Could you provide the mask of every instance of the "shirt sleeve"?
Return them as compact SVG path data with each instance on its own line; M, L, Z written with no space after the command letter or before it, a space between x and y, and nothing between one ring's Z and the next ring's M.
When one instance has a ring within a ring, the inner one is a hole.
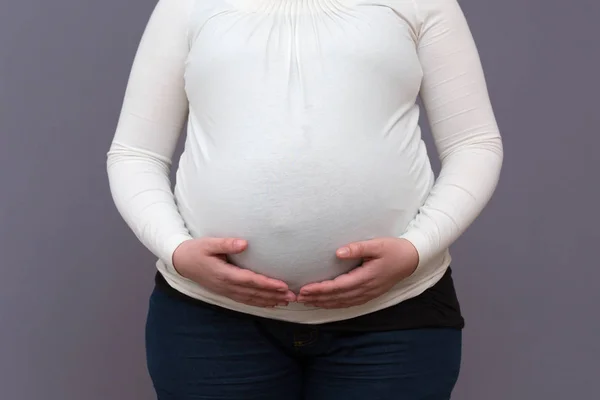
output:
M413 243L419 254L419 266L427 262L447 249L466 229L482 211L496 188L503 159L503 146L490 101L478 52L464 15L456 0L416 0L419 31L417 50L423 72L423 78L420 95L426 111L442 167L440 174L428 196L402 237Z
M188 51L187 26L191 0L160 0L154 10L144 32L133 63L115 135L107 156L107 169L111 192L117 208L125 221L141 242L175 273L172 263L172 253L181 243L191 238L177 207L171 187L169 176L172 156L187 117L188 103L184 88L184 66Z

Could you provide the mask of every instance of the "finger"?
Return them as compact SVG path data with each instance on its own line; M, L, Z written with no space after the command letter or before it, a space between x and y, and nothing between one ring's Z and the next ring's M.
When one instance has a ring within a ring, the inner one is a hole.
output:
M246 298L252 298L261 300L270 301L277 303L287 303L291 301L295 301L295 296L292 292L286 293L264 291L260 289L240 287L236 287L233 292L236 296L240 296Z
M246 240L241 239L233 238L204 238L204 244L205 248L208 254L214 255L229 254L237 254L242 252L246 249L248 245Z
M228 266L224 270L223 280L232 285L238 286L239 287L284 295L287 301L295 301L296 297L289 289L287 284L285 282L267 277L256 273L246 269L243 269L233 265L224 263Z
M265 276L246 269L241 268L231 265L231 276L234 281L241 286L265 290L282 292L286 292L289 290L288 286L285 282L271 278Z
M258 289L240 288L239 287L225 295L241 303L264 306L286 306L289 304L290 300L288 295L279 293L265 292Z
M314 297L324 294L330 294L340 290L340 289L333 280L329 280L316 283L309 284L301 288L299 294L299 301L303 298Z
M301 298L309 298L314 296L318 296L355 290L360 288L363 285L371 281L374 278L370 275L365 263L365 266L358 267L351 271L341 275L332 280L309 284L301 288L299 302Z
M325 303L352 303L371 292L371 288L366 285L361 286L349 291L333 293L328 293L317 295L305 296L299 296L297 301L307 304L313 304L315 305Z
M370 240L351 243L340 248L336 252L336 256L341 259L350 259L373 258L380 258L383 252L383 248L384 242L378 239L374 239Z

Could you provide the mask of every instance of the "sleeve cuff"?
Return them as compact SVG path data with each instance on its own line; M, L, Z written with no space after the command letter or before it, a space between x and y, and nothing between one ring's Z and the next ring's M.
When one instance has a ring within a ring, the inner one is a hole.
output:
M185 241L193 239L191 236L183 234L177 234L169 238L164 245L164 251L163 255L162 260L165 264L168 271L173 274L179 275L173 264L173 254L178 247Z
M401 239L407 240L416 248L419 258L417 269L422 265L427 263L434 257L437 252L432 247L427 237L421 232L417 230L413 229L409 230L400 236Z

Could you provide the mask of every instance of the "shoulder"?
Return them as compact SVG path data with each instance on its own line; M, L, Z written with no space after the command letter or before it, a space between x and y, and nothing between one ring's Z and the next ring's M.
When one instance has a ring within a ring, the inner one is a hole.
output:
M433 30L437 32L455 30L466 26L466 21L459 0L412 0L415 4L416 10L420 24L420 35L424 35L428 31Z
M420 15L425 19L434 15L441 15L450 13L451 14L461 10L461 8L458 0L412 0L417 8Z
M184 17L189 15L197 0L158 0L155 8L155 12L160 12L166 14L170 14L174 16L180 16Z
M380 5L386 6L394 10L400 16L408 22L419 31L422 25L433 19L454 14L458 11L460 14L460 6L458 0L378 0ZM372 4L371 0L368 4Z

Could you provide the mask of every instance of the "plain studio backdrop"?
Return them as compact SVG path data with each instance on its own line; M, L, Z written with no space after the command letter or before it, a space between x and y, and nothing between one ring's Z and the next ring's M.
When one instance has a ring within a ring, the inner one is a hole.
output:
M118 215L110 197L105 170L105 155L113 134L134 53L144 27L156 0L102 1L61 0L0 0L0 363L0 398L6 400L141 400L154 398L145 367L143 333L148 296L154 271L154 258L140 245ZM461 0L478 45L505 145L505 163L499 188L488 208L453 248L455 277L466 320L463 371L453 398L459 400L537 400L600 399L600 197L599 193L600 97L600 3L596 0ZM436 157L428 130L424 131L432 157Z

